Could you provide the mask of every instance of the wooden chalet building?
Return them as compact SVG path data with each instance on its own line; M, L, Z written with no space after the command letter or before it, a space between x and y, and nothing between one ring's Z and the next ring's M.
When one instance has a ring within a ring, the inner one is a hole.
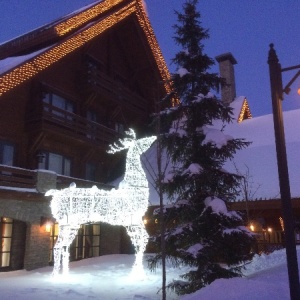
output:
M46 227L47 221L51 221L50 198L43 195L50 188L63 188L74 182L80 187L92 187L95 183L98 187L111 188L107 183L121 174L123 170L124 156L107 154L108 144L114 142L129 127L134 128L139 137L149 133L150 114L155 111L155 102L170 92L169 73L143 6L142 0L102 0L95 3L6 43L0 46L0 228L0 271L20 269L24 268L28 270L48 265L52 260L52 250L57 234L57 227L52 225L49 233ZM128 253L131 249L130 244L122 228L99 223L82 225L71 251L71 260L113 253Z

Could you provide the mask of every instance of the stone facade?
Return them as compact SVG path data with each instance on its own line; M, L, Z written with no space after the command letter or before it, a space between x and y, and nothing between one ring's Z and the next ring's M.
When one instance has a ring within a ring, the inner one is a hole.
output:
M50 235L41 224L41 217L51 217L50 199L44 197L43 193L50 189L56 189L56 174L50 171L38 170L36 175L37 181L36 186L40 201L34 200L26 200L26 194L24 191L24 200L20 199L2 198L0 202L0 215L14 219L11 250L11 264L10 268L14 270L23 268L29 270L47 266L49 265ZM134 253L133 247L124 227L118 226L113 226L105 223L101 223L100 230L100 255L124 253Z
M43 227L40 226L40 223L36 224L28 224L27 228L26 237L26 245L24 261L24 269L30 270L42 267L49 265L49 244L50 238L49 233L43 232Z

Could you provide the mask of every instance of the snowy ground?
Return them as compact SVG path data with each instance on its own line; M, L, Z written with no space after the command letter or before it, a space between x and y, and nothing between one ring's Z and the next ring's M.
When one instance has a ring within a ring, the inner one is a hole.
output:
M74 299L129 300L146 300L161 299L161 295L158 291L161 284L161 274L159 268L156 273L149 272L145 261L145 278L140 275L134 277L130 271L134 260L134 255L109 255L70 263L70 274L66 276L61 275L55 279L51 277L52 267L47 267L32 271L17 271L0 273L0 281L1 299L20 299L25 300L46 299ZM192 295L187 295L181 298L168 292L167 299L196 300L202 299L217 300L251 300L282 300L289 299L289 291L285 251L279 250L268 256L256 256L251 264L247 265L243 278L226 279L217 280L207 287ZM184 269L175 269L169 266L166 279L178 278L178 274L182 273ZM300 259L300 248L298 248L298 262Z

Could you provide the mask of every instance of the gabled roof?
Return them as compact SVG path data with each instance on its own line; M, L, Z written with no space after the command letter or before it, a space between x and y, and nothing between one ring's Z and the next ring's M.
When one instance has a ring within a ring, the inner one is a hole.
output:
M144 8L142 0L102 0L94 3L72 13L53 22L6 43L0 46L0 79L0 96L44 70L70 53L81 47L94 38L130 16L135 15L148 43L163 81L165 89L168 94L171 90L170 83L170 75L153 30Z
M233 110L233 116L235 120L239 123L245 120L253 118L252 117L252 116L248 102L245 96L240 96L236 98L230 104L230 106Z

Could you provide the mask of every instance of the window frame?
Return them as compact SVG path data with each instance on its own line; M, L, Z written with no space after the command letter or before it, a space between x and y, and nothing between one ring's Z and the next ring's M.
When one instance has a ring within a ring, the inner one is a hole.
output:
M10 268L11 264L12 241L13 235L13 220L14 219L2 216L0 218L0 240L1 244L0 255L0 269L3 269ZM9 262L4 265L3 264L4 259L7 263L7 261ZM6 234L7 229L8 230L10 234L6 235ZM9 249L4 250L5 246L9 248ZM7 244L8 241L8 246ZM4 256L9 256L7 257Z
M62 154L54 152L48 151L43 151L44 157L43 161L40 165L40 168L48 170L55 172L60 175L69 176L73 175L72 174L72 161L70 157L62 155ZM60 156L62 160L61 171L63 172L57 172L57 170L50 169L49 160L50 155L53 155ZM66 161L70 162L69 163L69 169L67 174L66 172Z
M0 164L5 165L14 166L15 156L15 145L13 143L5 141L6 140L0 140ZM12 148L12 155L11 164L7 164L7 162L4 162L4 150L5 146L8 146Z

